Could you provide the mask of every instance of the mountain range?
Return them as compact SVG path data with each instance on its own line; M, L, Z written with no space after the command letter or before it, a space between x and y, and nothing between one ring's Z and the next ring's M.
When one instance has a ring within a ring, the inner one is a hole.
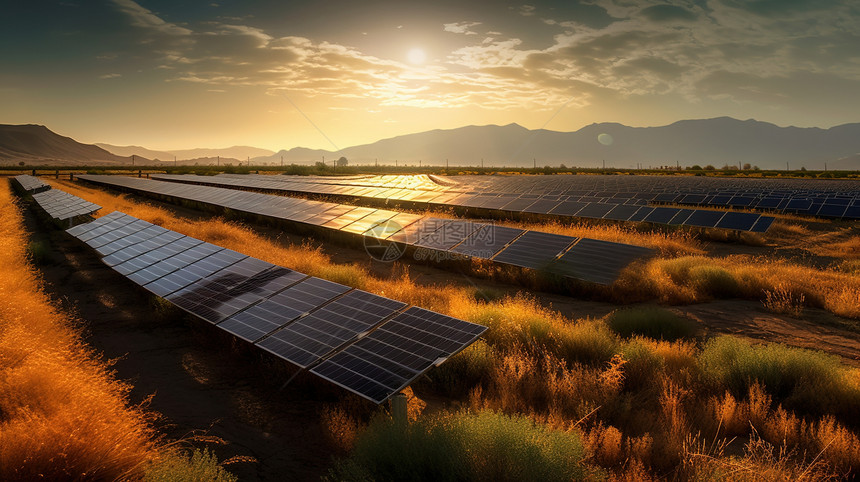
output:
M137 146L85 145L55 134L43 126L20 126L0 125L0 163L34 162L43 159L66 160L72 163L128 164L133 153L139 162L158 159L172 163L174 155L182 163L214 164L221 155L221 163L245 161L250 158L251 164L308 163L345 157L353 164L414 164L464 166L537 166L565 164L569 166L596 167L604 164L610 167L715 165L749 163L767 169L822 168L860 170L860 123L846 124L827 129L815 128L781 127L765 122L720 117L711 119L685 120L658 127L631 127L615 123L592 124L570 133L542 129L530 130L517 124L461 127L447 130L434 130L394 137L337 151L297 147L277 152L245 146L217 149L194 149L174 151L156 151Z

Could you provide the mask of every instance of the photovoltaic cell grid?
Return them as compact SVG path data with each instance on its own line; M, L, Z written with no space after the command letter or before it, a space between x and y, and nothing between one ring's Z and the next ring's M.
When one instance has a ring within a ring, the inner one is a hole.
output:
M92 214L102 208L100 206L60 190L52 189L47 191L37 192L31 195L38 205L53 219L60 222L66 222L80 216L87 216Z
M46 184L38 178L30 175L18 175L13 178L14 180L22 190L28 193L36 193L52 189L50 185Z
M503 192L544 196L568 196L569 200L606 203L623 201L624 205L633 202L642 205L653 203L672 203L697 206L764 210L769 211L799 213L824 217L856 219L860 216L860 183L852 180L749 179L726 179L702 177L652 176L576 176L528 178L524 177L509 178L494 176L459 176L453 189L462 191ZM763 221L768 225L773 221Z
M452 198L449 193L412 189L402 189L394 193L389 190L368 192L366 188L360 185L351 186L340 184L335 185L322 182L318 179L310 182L289 176L231 175L206 176L155 174L154 179L222 187L238 187L292 193L324 194L354 198L379 198L449 206L456 206L515 212L618 221L634 221L689 226L734 229L730 227L705 224L700 217L697 224L686 223L686 218L704 209L686 209L672 212L672 216L667 216L666 208L647 206L648 201L680 203L686 197L676 194L656 194L647 198L638 199L634 197L635 193L591 192L567 194L560 191L538 195L514 193L477 191L473 194L457 194ZM756 198L749 196L725 196L724 202L711 195L709 203L692 203L716 207L752 208ZM746 230L757 230L762 226L769 226L771 222L754 223ZM830 207L821 212L833 212L834 208ZM630 206L623 209L617 209L621 205Z
M491 260L529 269L538 269L558 275L601 284L611 283L625 266L621 263L600 263L592 270L575 270L562 266L552 270L551 266L563 251L578 239L574 237L544 234L464 220L424 217L387 210L365 208L277 196L198 185L187 185L127 177L81 175L80 179L97 183L122 187L145 193L152 193L221 206L237 212L245 212L373 237L392 243L400 243L420 249L455 253L466 256ZM619 251L625 251L625 244L605 243L584 254L591 255L593 251L606 260ZM663 208L646 208L652 210L671 211L665 215L669 221L685 210ZM537 246L529 246L528 241L517 244L520 237L536 240ZM632 251L647 256L653 252L644 248ZM522 262L507 262L508 258L516 260L520 255L527 259ZM524 255L517 254L525 245L530 251ZM628 256L621 260L632 261ZM589 260L585 259L580 262L587 264ZM599 250L607 250L601 256ZM606 271L598 273L599 268ZM537 236L525 236L533 233Z
M485 327L414 307L404 311L406 304L294 271L171 231L119 212L113 212L94 221L71 228L67 232L95 249L109 266L149 291L165 298L182 309L303 369L323 367L321 372L311 372L377 403L383 402L406 386L413 379L473 342L485 331ZM397 371L403 376L396 384L390 381L395 364L401 364L408 372ZM337 361L327 366L328 360L350 351L348 364ZM359 387L351 376L367 382Z
M380 403L407 386L428 369L441 363L475 341L484 332L484 326L460 323L453 319L415 306L398 315L377 329L311 369L312 373Z

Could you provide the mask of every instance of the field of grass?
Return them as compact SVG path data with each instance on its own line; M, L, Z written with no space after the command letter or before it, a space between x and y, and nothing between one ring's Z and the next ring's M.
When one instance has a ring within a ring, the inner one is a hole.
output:
M730 335L700 340L685 321L661 308L628 308L599 319L566 317L524 294L494 299L467 287L418 284L404 267L393 278L377 278L364 266L336 263L317 248L307 245L290 245L264 237L249 227L215 218L189 219L134 199L62 181L58 187L104 206L103 213L119 210L173 230L291 268L488 326L484 340L471 346L414 385L417 394L438 400L429 408L416 397L409 407L416 422L404 429L349 399L322 410L323 424L349 455L329 475L334 480L381 480L424 473L428 467L438 467L437 478L457 480L498 476L501 465L510 473L525 470L571 478L644 480L676 477L683 480L720 479L730 475L743 480L807 479L857 475L860 470L860 426L855 415L860 409L860 373L830 355L774 344L755 345ZM680 304L727 297L745 297L771 303L770 309L817 306L845 316L858 317L858 277L847 256L845 270L819 269L778 259L771 261L742 256L711 257L693 251L682 257L660 256L624 273L621 279L603 293L610 300L649 300ZM502 451L513 455L488 467L481 460L495 461ZM693 240L676 239L689 250L701 249ZM463 446L476 447L472 453L460 454ZM636 234L660 240L664 234ZM599 238L599 229L584 235ZM457 460L455 466L439 460Z
M38 261L40 251L47 248L28 244L21 211L7 185L0 185L0 480L97 480L138 479L149 475L167 463L180 467L189 475L211 473L227 475L213 459L197 460L190 458L174 445L167 445L150 426L154 415L143 407L131 405L128 399L129 384L115 379L105 361L82 342L78 327L81 323L59 309L43 291L38 272L32 263Z

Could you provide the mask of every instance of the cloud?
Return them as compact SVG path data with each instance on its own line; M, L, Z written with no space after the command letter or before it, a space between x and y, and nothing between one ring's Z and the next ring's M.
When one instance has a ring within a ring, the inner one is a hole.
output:
M520 15L525 16L531 16L535 15L536 6L535 8L535 6L526 4L527 5L522 5L520 6L518 11Z
M105 74L98 77L101 79L107 79L118 78L122 76L121 74L117 73L111 73L109 74Z
M481 24L481 22L468 22L464 21L464 22L449 23L443 24L443 31L459 34L472 35L476 35L477 33L470 30L472 26L473 27Z
M380 108L386 106L433 108L481 107L485 109L554 109L567 102L580 107L607 101L620 106L625 100L650 98L656 102L667 98L688 103L717 99L773 105L797 103L793 98L810 79L820 78L834 86L856 85L860 78L860 54L855 47L860 40L857 19L860 13L848 0L826 0L834 7L825 10L791 0L770 19L757 14L776 8L775 0L760 0L754 5L736 0L680 0L669 5L660 0L593 0L587 4L612 16L611 20L600 24L558 19L542 19L543 31L523 31L522 39L494 30L475 38L477 21L443 23L443 31L462 35L460 42L439 64L418 67L368 54L351 46L298 36L281 36L239 20L208 22L191 29L171 24L129 0L113 0L129 17L131 24L141 28L145 47L157 56L157 65L170 81L202 84L211 90L223 90L228 86L253 86L273 95L285 93L336 99L341 108ZM534 8L511 9L510 16L535 12Z
M696 19L696 15L691 11L683 7L671 5L652 5L641 10L641 14L651 21L659 22L680 21L691 21Z
M154 30L164 34L180 36L188 35L193 32L188 29L165 21L147 9L141 6L132 0L111 0L120 10L131 18L133 26Z

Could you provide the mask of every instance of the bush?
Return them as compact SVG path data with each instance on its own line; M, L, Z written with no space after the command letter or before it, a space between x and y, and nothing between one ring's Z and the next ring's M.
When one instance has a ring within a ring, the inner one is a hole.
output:
M43 266L49 263L51 259L51 248L47 243L40 241L29 242L26 250L27 252L27 256L32 263L38 266Z
M482 382L489 380L492 369L498 363L496 351L481 339L475 342L431 372L429 376L429 384L437 391L451 397L461 397L467 395L471 389ZM422 381L428 377L422 377Z
M196 449L188 456L181 454L171 454L148 466L143 477L143 482L154 482L163 481L178 482L185 481L194 482L198 481L233 482L239 479L225 470L219 465L214 454L205 449L203 451Z
M701 265L690 268L688 274L690 282L697 292L720 298L726 298L736 296L740 292L738 283L732 274L725 269L715 265Z
M860 407L860 389L852 380L850 370L842 365L838 357L823 352L791 347L775 343L757 346L728 334L711 339L705 346L699 358L699 367L704 379L722 389L728 389L737 396L742 396L748 392L751 385L757 382L762 384L769 394L783 401L787 408L813 414L837 413L854 420L857 425L856 414Z
M575 433L550 430L522 417L512 417L490 411L483 411L476 414L462 412L419 421L408 425L401 425L385 418L377 418L357 437L351 457L337 464L330 474L331 480L368 481L406 480L419 481L486 480L508 480L537 481L582 479L584 475L581 463L585 453L581 439Z
M615 311L608 316L607 323L612 330L624 337L629 337L633 335L640 335L655 339L672 340L691 336L695 331L694 327L691 322L683 319L671 311L657 307L642 307L640 308L632 308Z

